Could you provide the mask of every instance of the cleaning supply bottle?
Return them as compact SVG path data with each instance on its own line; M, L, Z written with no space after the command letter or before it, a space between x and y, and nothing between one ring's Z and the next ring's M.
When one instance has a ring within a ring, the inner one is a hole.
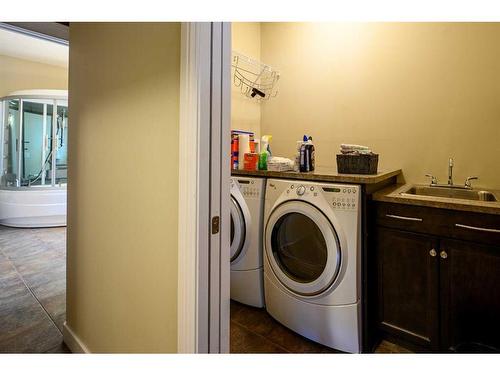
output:
M294 163L294 170L295 172L299 172L300 170L300 153L303 142L304 141L296 141L296 151Z
M308 171L314 171L315 169L315 148L311 136L309 136L308 140L305 147L306 147L307 161L308 167Z
M238 135L232 132L231 137L231 167L234 171L238 169L239 149L239 139Z
M310 147L310 143L309 138L305 137L306 138L307 138L304 143L304 165L305 163L304 170L306 172L310 172L311 170L311 155L310 151L311 151Z
M305 134L303 137L302 145L301 143L299 154L300 154L299 163L299 171L302 172L307 172L306 157L306 149L305 147L308 140L307 136Z
M267 163L269 158L272 154L271 153L270 146L269 144L273 136L269 135L263 135L261 139L260 151L258 167L259 170L267 170Z

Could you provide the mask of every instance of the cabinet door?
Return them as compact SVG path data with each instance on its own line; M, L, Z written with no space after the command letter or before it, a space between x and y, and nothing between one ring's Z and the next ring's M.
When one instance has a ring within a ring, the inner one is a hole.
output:
M438 310L439 288L438 266L438 240L434 237L378 227L377 234L378 281L379 327L382 331L411 342L431 350L436 350L439 346L438 340L439 320Z
M441 328L442 342L444 350L461 351L473 351L487 352L500 350L500 247L480 245L470 242L451 240L442 240L441 245L440 261L441 295Z

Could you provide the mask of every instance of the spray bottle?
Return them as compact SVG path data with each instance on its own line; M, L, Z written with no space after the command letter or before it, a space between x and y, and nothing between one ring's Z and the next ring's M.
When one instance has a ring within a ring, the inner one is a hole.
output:
M259 157L258 169L261 170L267 170L267 163L269 158L272 154L271 153L270 146L269 144L273 136L269 135L265 135L261 137L261 142L260 149L261 151Z

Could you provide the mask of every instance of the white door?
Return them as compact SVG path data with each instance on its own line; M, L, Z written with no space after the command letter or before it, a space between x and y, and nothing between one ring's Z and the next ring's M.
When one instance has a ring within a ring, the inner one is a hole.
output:
M217 22L208 23L183 23L182 28L180 139L179 235L178 322L178 351L188 353L229 353L230 263L230 187L228 183L230 179L230 77L231 52L230 24Z
M231 31L229 23L213 22L211 26L211 92L210 163L210 201L211 231L209 255L210 304L209 315L209 353L229 353L230 289L230 224L229 220L230 214L230 154L230 97Z
M325 215L313 205L303 201L289 201L280 205L272 212L266 225L265 240L265 253L270 264L273 272L283 286L293 293L303 296L315 296L320 294L333 284L340 270L342 255L337 234L334 227Z

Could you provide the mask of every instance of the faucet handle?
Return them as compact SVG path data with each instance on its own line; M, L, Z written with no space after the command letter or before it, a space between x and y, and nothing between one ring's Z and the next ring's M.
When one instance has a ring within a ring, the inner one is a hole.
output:
M437 185L437 178L434 176L430 174L426 174L425 176L431 178L431 185Z
M468 177L467 177L464 185L466 189L467 188L472 189L472 186L470 182L472 180L477 180L480 178L476 176L470 176Z

